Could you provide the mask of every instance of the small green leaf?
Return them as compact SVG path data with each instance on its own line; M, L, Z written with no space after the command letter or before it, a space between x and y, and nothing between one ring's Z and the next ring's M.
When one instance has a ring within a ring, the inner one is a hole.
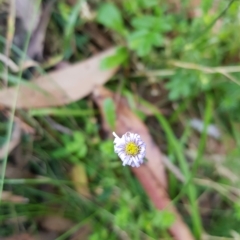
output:
M82 6L82 1L80 0L78 0L74 8L72 8L71 12L67 19L66 24L64 31L64 48L65 52L64 56L68 58L72 54L72 50L70 42L71 42L74 36L74 30L77 24L79 16L79 12Z
M116 154L115 154L113 146L113 144L112 140L105 140L107 141L102 141L102 142L99 147L99 148L101 152L104 157L104 159L109 158L114 159L118 159L118 155Z
M123 2L123 6L126 11L132 13L136 13L139 9L139 5L137 1L133 1L125 0Z
M137 0L139 1L139 5L143 8L145 8L145 9L153 7L159 4L159 1L157 0Z
M65 148L67 152L71 154L77 152L81 145L77 142L69 142L69 143L65 145Z
M101 68L105 70L106 69L110 69L121 65L122 64L126 63L127 60L129 56L128 53L127 49L124 47L118 47L114 55L108 57L102 60L101 64Z
M148 9L155 6L159 4L158 1L160 0L133 0L135 1L124 0L123 3L124 9L129 12L134 14L138 13L142 9Z
M59 159L64 158L68 156L69 156L68 150L67 152L65 148L59 148L59 149L52 151L51 156L56 159Z
M160 211L162 212L157 212L153 219L152 218L152 222L153 226L160 227L163 229L167 229L167 228L171 227L175 220L175 216L170 212L166 211Z
M113 131L115 127L116 117L116 112L114 103L112 99L110 98L106 98L104 102L103 107L104 114L107 122L111 128Z
M140 30L136 31L129 35L128 41L130 49L135 50L137 51L138 56L144 56L148 54L152 49L155 46L161 46L163 42L163 39L161 34L159 33L146 30L142 29L144 30Z
M97 19L97 21L103 25L108 28L116 31L120 33L120 34L124 34L125 31L123 21L121 14L121 13L117 7L113 4L111 3L104 3L106 4L102 4L98 12Z
M71 11L71 7L64 2L59 2L57 6L58 6L59 14L60 12L61 16L64 20L65 21L67 22L68 20L69 15Z
M77 153L76 153L79 158L83 158L87 155L87 151L88 149L86 144L81 144L83 145L79 145L79 147Z
M202 1L201 4L201 8L205 14L206 13L211 9L211 8L213 4L213 2L211 1Z
M148 15L144 15L146 16L141 16L133 19L131 23L131 25L137 29L141 30L144 29L150 30L158 32L165 32L170 30L171 28L170 24L167 23L165 19L159 17Z
M83 134L81 132L77 131L75 133L74 131L73 137L75 142L78 142L78 144L81 144L85 142L85 138Z
M135 18L133 18L132 22L131 20L131 25L137 29L152 29L157 25L155 24L159 25L158 24L160 20L160 19L153 16L147 15L143 16L142 16Z

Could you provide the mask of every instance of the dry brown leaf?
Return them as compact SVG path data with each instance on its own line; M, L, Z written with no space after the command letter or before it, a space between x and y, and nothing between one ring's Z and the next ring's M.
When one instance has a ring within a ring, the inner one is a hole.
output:
M24 133L29 134L35 134L36 130L37 129L35 129L29 125L23 120L19 117L15 116L14 117L15 122L17 122L20 126L20 127Z
M32 127L27 124L22 118L15 115L14 118L14 122L19 125L22 131L27 134L35 134L36 130ZM11 117L11 113L12 115L11 111L9 111L3 108L2 110L4 110L3 112L6 117L10 119Z
M138 168L132 168L132 170L137 177L141 183L143 187L154 204L157 209L162 210L166 210L174 214L175 218L175 220L174 224L170 227L169 231L172 236L177 240L194 240L194 239L191 233L186 225L183 221L175 208L172 204L166 191L160 183L154 180L151 173L146 165Z
M44 229L49 231L61 233L66 231L70 229L70 228L74 226L74 223L72 221L61 216L53 215L55 216L49 216L42 218L40 223L41 225Z
M146 157L148 160L148 162L138 168L131 168L132 170L139 180L150 198L156 207L157 209L161 210L165 209L171 212L175 215L175 223L170 227L169 231L173 237L177 240L192 240L194 239L191 233L186 225L183 221L175 208L172 204L170 199L167 193L167 182L165 172L162 161L162 156L158 148L151 137L146 126L144 124L137 116L133 114L123 101L121 99L116 106L117 121L116 124L116 133L120 135L124 134L128 131L138 133L145 142L147 147L147 152ZM104 118L103 109L103 103L106 98L114 98L114 94L101 86L94 91L93 96L94 101L96 102L101 111L103 119L103 126L110 134L110 129L106 122Z
M76 191L80 194L86 197L90 197L90 194L88 186L88 181L86 173L84 166L85 165L79 164L77 164L73 166L71 173L71 178L74 184Z
M20 63L20 66L18 71L22 71L32 67L34 67L38 66L38 63L36 61L29 59L26 60Z
M83 62L72 65L64 69L52 72L47 75L39 77L32 82L36 87L34 88L29 86L23 85L20 86L16 108L25 108L25 109L64 105L70 103L88 95L97 85L102 85L115 73L117 69L114 69L102 71L100 68L100 61L104 58L113 54L115 49L110 49L100 54L95 56L90 59ZM17 88L13 87L0 91L0 104L8 107L12 107L13 101L15 97Z
M20 142L21 138L21 129L19 125L20 124L15 123L12 134L11 139L9 143L6 142L0 149L0 159L4 158L6 154L10 153Z

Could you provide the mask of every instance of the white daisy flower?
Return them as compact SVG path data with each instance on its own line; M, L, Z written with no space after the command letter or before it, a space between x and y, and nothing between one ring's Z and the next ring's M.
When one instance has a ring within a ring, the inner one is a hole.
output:
M143 162L146 152L146 146L144 142L143 142L138 134L136 134L128 132L124 134L121 138L117 136L117 135L114 131L113 134L115 136L114 143L114 150L122 161L123 162L123 166L128 165L132 166L133 167L139 167Z

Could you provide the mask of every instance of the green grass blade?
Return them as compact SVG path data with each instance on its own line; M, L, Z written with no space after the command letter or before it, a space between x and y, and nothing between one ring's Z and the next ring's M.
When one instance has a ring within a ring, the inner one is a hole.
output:
M66 108L44 108L42 109L33 109L29 110L29 115L32 116L46 116L50 115L57 116L66 116L64 117L71 116L88 116L93 114L95 113L91 110L72 109Z
M9 143L10 145L12 131L13 129L14 118L18 96L19 91L20 87L20 83L23 71L21 69L20 73L19 71L18 80L16 88L16 94L14 99L13 100L13 106L11 114L9 121L8 129L7 134L7 146L6 151L2 164L1 178L0 187L0 203L1 203L3 187L4 186L4 182L6 169L8 157ZM22 54L22 59L26 59L27 52L27 48L29 44L31 35L31 32L28 32L26 41L24 46L24 50ZM38 1L37 8L41 7L40 6L41 1Z

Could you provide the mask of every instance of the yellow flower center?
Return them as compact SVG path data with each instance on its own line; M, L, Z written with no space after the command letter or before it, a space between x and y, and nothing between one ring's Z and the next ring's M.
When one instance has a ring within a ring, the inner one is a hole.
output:
M126 154L130 155L135 156L138 154L140 149L139 146L137 146L134 142L130 142L126 144L125 149Z

